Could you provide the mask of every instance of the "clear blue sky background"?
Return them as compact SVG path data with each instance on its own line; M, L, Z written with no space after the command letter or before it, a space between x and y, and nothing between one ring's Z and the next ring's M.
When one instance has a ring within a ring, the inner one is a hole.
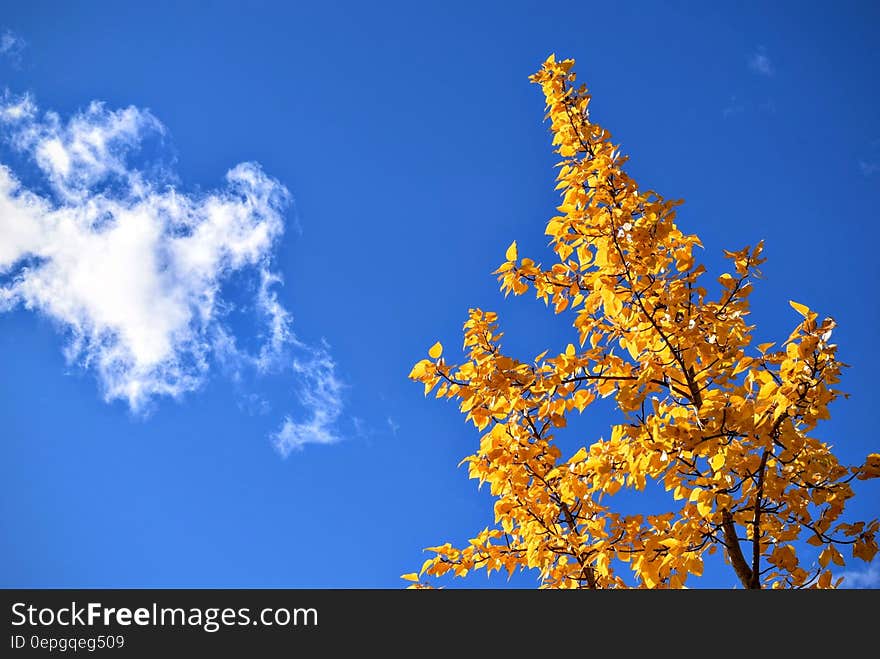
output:
M213 190L239 161L254 161L291 191L284 232L272 251L272 268L285 282L275 288L301 343L327 344L341 389L341 412L332 419L333 444L311 444L282 458L269 440L286 418L308 417L294 369L234 376L214 358L201 386L177 399L157 397L146 414L133 412L124 400L105 402L94 369L64 360L65 328L20 305L0 317L0 585L22 587L399 587L399 575L419 568L425 545L464 541L491 522L491 501L456 465L479 437L451 403L428 400L406 374L437 339L455 359L468 307L499 311L508 353L528 359L544 349L563 350L574 334L533 298L503 299L491 274L514 238L522 254L549 260L543 228L556 203L552 154L540 90L526 80L550 52L577 59L577 71L594 93L593 118L608 128L631 156L630 172L642 185L686 201L678 223L702 237L709 272L720 274L721 252L766 239L767 262L752 301L758 340L783 340L799 318L786 302L792 298L835 318L849 400L839 401L819 434L852 463L877 450L878 194L880 179L880 120L876 82L880 12L876 3L631 3L295 3L47 2L5 3L0 28L18 40L0 55L0 86L66 118L98 99L109 108L146 107L163 123L180 191ZM614 417L599 410L573 427L564 442L571 447L605 434ZM860 483L853 516L877 516L879 491L874 482ZM21 180L39 186L36 170L6 143L0 155ZM223 282L227 300L246 299L248 288L234 277ZM227 326L247 344L250 320L231 316ZM733 574L726 570L697 584L732 586ZM480 575L466 586L505 585ZM526 573L510 584L531 587L536 577Z

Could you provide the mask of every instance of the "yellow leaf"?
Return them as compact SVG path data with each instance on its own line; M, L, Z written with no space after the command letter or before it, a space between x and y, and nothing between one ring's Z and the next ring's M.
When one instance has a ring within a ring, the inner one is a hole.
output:
M573 397L573 403L578 410L582 412L585 407L593 401L593 395L590 391L582 389L576 392Z
M790 300L789 302L790 306L803 316L806 318L810 315L811 311L808 307L802 304Z
M400 579L401 578L407 581L414 582L418 582L419 580L418 574L413 572L414 573L409 573L401 575Z
M431 364L427 360L423 360L415 364L408 376L409 379L417 379L424 375L427 371L427 364Z
M872 561L877 551L877 546L875 542L863 541L861 540L854 543L852 552L854 558L859 558L867 562Z
M704 500L700 499L697 503L698 514L704 517L709 515L712 511L712 499Z
M864 480L880 477L880 454L873 453L868 455L864 465L860 469L857 479Z
M829 550L831 561L840 566L845 566L845 562L840 552L832 544L826 549Z
M508 248L507 248L505 256L508 261L514 261L518 258L517 244L514 240Z
M438 341L430 348L428 354L433 359L437 359L441 356L443 349L442 344Z
M586 447L581 447L569 460L569 464L574 464L582 461L586 459L588 453Z
M796 569L798 561L794 547L790 545L778 545L768 558L768 562L784 570L791 571Z
M725 462L725 454L719 453L709 458L709 462L714 472L715 471L719 471L723 466Z

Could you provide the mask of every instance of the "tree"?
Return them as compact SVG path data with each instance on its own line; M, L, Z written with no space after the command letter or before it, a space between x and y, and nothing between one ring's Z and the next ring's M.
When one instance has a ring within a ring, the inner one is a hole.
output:
M694 260L699 237L684 234L675 223L676 202L640 188L622 169L627 160L606 130L589 119L590 96L584 86L576 87L573 60L556 61L552 55L530 79L542 87L559 162L560 213L545 226L557 261L547 268L519 254L514 241L496 273L505 294L521 295L531 290L557 313L571 312L578 339L558 355L543 353L528 363L502 353L497 314L472 308L463 329L467 360L458 366L445 362L439 341L408 375L439 398L458 399L463 413L482 433L477 451L465 458L470 475L493 494L496 525L479 532L465 547L435 546L420 572L403 575L415 587L425 587L424 576L465 575L471 570L538 569L542 587L581 588L678 588L703 571L703 556L720 550L744 589L838 586L831 566L845 566L843 550L868 563L876 555L879 522L840 522L855 480L880 477L880 454L871 454L862 466L845 467L813 432L840 393L836 388L843 366L830 339L835 322L794 301L790 303L802 319L784 343L752 346L748 299L762 259L762 244L725 253L733 270L718 277L721 293L716 300L700 283L706 269ZM612 397L623 418L607 439L598 439L564 460L553 436L575 410L580 413L602 397ZM668 490L673 509L657 515L627 514L614 510L614 496L622 487L642 491L651 480ZM802 562L808 554L816 566Z

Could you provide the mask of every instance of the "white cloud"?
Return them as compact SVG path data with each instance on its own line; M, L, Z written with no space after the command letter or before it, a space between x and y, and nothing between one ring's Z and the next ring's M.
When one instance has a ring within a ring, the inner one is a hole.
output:
M354 433L357 437L366 438L370 435L367 424L362 418L358 417L353 417L352 422Z
M26 94L16 99L11 97L6 90L0 97L0 122L4 123L15 122L25 119L32 118L37 109L30 95Z
M387 419L387 423L392 433L392 434L396 436L400 428L400 426L390 415Z
M164 126L148 111L131 106L115 111L106 110L102 103L92 102L85 111L74 116L65 125L56 113L47 112L41 120L36 118L37 109L32 99L27 96L5 104L2 117L12 130L11 141L16 148L31 155L48 180L54 192L64 202L81 202L101 191L95 187L101 184L125 184L133 196L142 196L149 192L150 182L143 173L133 168L126 162L144 140L154 136L161 137L165 131Z
M260 274L260 284L257 296L257 306L266 320L268 334L255 360L255 364L260 373L266 373L281 364L291 343L300 345L296 340L291 330L292 320L290 313L279 303L277 293L272 287L276 284L280 284L281 280L278 275L263 268Z
M756 52L751 55L748 62L751 70L761 75L769 77L774 75L775 69L771 61L763 47L759 47Z
M847 571L842 574L843 580L840 588L861 589L871 589L880 588L880 564L873 562L866 567L866 569L859 571Z
M335 428L343 409L342 393L344 386L336 373L336 363L331 359L326 344L312 352L307 359L294 361L293 370L303 379L304 385L299 392L300 401L306 412L306 420L296 421L288 416L281 427L273 436L273 442L277 450L285 457L294 451L300 450L307 444L332 444L341 440Z
M14 63L18 63L22 51L26 44L22 38L7 28L0 35L0 55L9 59Z
M112 111L96 102L66 122L52 112L40 116L31 97L10 98L8 94L0 100L0 126L9 142L33 160L50 186L45 194L28 189L9 167L0 163L0 312L22 307L41 313L53 320L69 339L65 351L69 360L95 370L106 400L124 399L133 411L141 411L156 395L177 397L202 385L213 359L232 355L265 370L283 355L283 344L294 341L288 312L280 305L274 287L281 279L269 269L273 249L284 228L283 215L289 196L287 190L253 163L242 163L227 171L223 187L205 194L185 194L166 184L173 177L159 170L138 170L129 162L144 139L166 132L160 121L147 111L133 107ZM263 346L250 355L236 349L234 334L224 321L223 287L232 274L245 273L260 279L253 307L266 326Z

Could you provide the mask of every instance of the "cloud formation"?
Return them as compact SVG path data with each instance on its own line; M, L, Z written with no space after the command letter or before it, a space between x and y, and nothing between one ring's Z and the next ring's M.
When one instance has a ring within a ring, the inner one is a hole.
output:
M292 452L300 450L308 443L331 444L341 440L334 428L343 410L342 392L345 385L336 377L336 366L325 345L313 351L308 358L294 360L293 371L303 379L304 385L298 393L301 404L306 411L307 417L304 421L296 421L290 417L286 417L281 427L273 436L273 442L277 450L285 457Z
M20 61L21 53L26 45L24 40L19 36L7 28L0 33L0 57L4 57L16 64Z
M308 420L299 424L287 418L281 447L337 441L331 427L342 411L334 365L325 346L314 352L293 336L290 313L280 304L276 290L281 278L270 269L273 250L284 230L283 214L291 197L285 187L254 163L241 163L230 169L218 190L189 195L174 188L175 176L166 165L133 161L146 142L164 140L166 129L150 111L131 106L113 111L96 102L66 121L53 112L40 113L31 96L11 97L0 97L0 127L7 144L36 166L42 182L27 186L8 166L0 162L0 312L24 307L49 317L67 337L65 356L96 374L106 401L123 400L137 413L158 396L178 397L201 386L214 361L252 366L259 373L282 369L294 350L312 355L309 361L293 361L293 370L309 389L301 394ZM224 297L224 287L234 275L252 277L259 283L245 307L259 324L262 343L250 352L240 349L227 317L231 305Z
M843 580L841 587L851 589L871 589L880 588L880 566L875 562L869 565L864 570L858 571L847 571L842 574Z
M751 55L748 62L751 70L760 75L770 77L774 75L775 69L771 61L763 47L759 47L756 52Z

